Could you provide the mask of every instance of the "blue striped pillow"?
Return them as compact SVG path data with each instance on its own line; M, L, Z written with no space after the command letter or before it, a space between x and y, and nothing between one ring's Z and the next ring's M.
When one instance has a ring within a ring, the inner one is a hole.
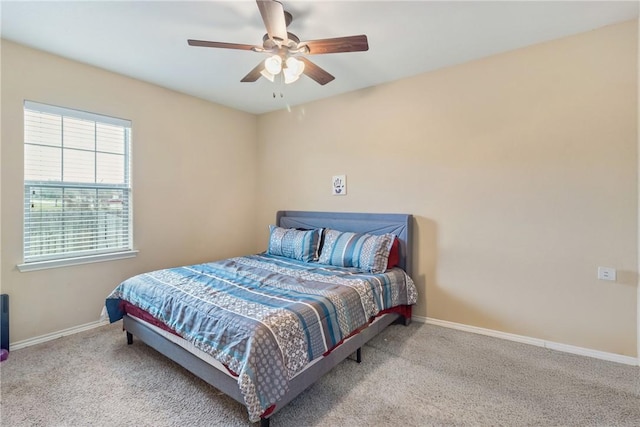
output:
M325 233L324 242L318 262L320 263L343 267L354 267L367 272L376 273L381 273L386 271L389 253L395 236L389 233L378 235L364 234L349 232L342 232L335 230L327 229Z
M288 229L270 225L270 236L268 250L269 254L286 257L307 262L317 260L322 229L307 230L303 231L294 229Z

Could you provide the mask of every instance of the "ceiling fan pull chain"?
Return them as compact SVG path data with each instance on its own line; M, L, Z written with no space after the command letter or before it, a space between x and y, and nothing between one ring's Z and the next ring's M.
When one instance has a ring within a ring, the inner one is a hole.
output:
M282 76L279 77L279 82L278 84L280 88L280 98L283 98L283 94L282 89L283 83ZM275 89L272 93L272 95L274 99L276 98L276 94Z
M282 73L280 73L279 90L280 88L280 98L282 98L284 97L283 92L285 84L284 79L284 74Z

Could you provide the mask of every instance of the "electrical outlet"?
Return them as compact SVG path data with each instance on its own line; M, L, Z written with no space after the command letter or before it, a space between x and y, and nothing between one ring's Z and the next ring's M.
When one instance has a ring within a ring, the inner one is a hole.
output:
M607 267L598 267L598 279L601 280L616 281L616 269Z

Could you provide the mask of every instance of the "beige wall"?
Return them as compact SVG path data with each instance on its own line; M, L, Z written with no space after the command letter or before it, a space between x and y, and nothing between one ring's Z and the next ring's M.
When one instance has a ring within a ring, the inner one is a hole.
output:
M96 321L108 293L128 276L153 269L203 261L247 253L253 249L254 230L246 225L254 222L256 174L256 116L219 106L146 83L24 47L7 41L2 41L1 108L1 186L2 228L1 279L2 292L11 294L11 342L18 341ZM134 245L140 252L137 258L24 273L17 272L16 265L22 262L23 103L25 99L125 118L132 120L132 135L134 218Z
M266 227L278 209L341 211L401 212L415 214L414 277L421 294L414 314L629 356L637 355L638 191L637 135L638 33L636 20L294 108L258 117L259 153L258 223L257 242L266 241ZM348 196L330 196L331 176L347 174ZM616 267L618 282L597 281L597 266Z
M638 355L638 201L638 21L634 21L380 86L256 118L250 115L5 41L1 42L1 220L0 287L11 296L12 343L96 320L107 293L125 277L151 269L224 257L264 249L266 228L279 208L336 211L409 212L415 215L414 277L422 293L415 314L631 356ZM15 270L22 257L22 101L26 99L123 117L133 121L135 246L141 253L133 259L25 273ZM330 176L347 173L349 194L345 197L330 196ZM600 265L618 268L618 282L597 281L596 268Z

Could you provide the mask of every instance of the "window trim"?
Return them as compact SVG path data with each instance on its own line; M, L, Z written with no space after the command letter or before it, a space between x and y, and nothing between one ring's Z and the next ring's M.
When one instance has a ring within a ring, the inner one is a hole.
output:
M17 265L18 270L21 272L26 272L77 265L116 260L136 257L139 252L137 249L123 251L106 253L104 254L83 256L70 258L61 258L43 261L34 261Z
M128 242L127 246L114 249L107 249L103 252L92 252L84 253L80 252L75 255L68 253L60 253L56 255L37 257L28 261L24 257L22 263L16 266L20 272L25 272L76 265L130 258L135 257L139 251L133 247L133 210L132 199L133 187L131 181L130 169L131 155L131 135L132 121L96 113L92 113L67 107L61 107L27 100L23 100L23 111L30 110L96 122L125 128L126 138L124 155L125 159L125 184L77 183L31 181L25 180L23 184L24 189L31 186L50 187L80 188L91 187L96 189L107 188L120 188L128 193ZM23 258L26 254L26 233L23 228ZM23 227L26 227L26 213L22 217Z

